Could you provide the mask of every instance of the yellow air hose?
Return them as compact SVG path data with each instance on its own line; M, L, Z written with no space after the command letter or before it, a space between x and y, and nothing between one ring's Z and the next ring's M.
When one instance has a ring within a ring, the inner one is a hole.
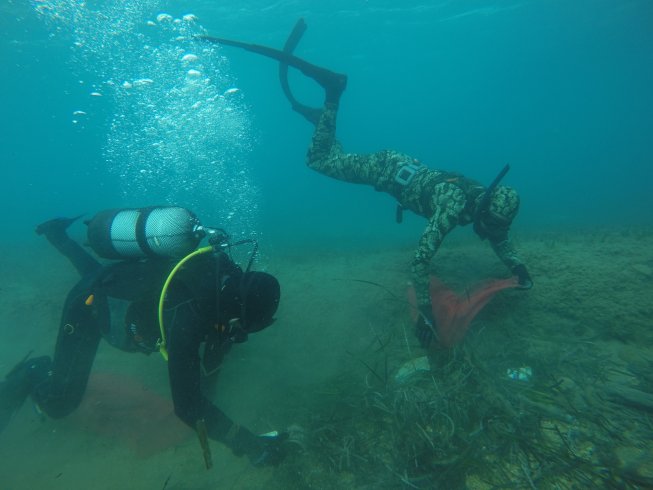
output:
M183 258L177 263L168 276L161 291L158 308L158 319L160 330L160 338L157 343L160 352L164 359L168 362L168 352L166 346L166 338L163 320L163 308L168 288L176 273L187 261L196 256L205 253L215 250L213 246L207 246L196 250Z

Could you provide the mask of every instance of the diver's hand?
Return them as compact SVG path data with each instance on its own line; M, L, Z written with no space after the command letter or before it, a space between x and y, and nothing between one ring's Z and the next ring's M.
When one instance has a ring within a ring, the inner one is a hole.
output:
M420 344L424 348L429 348L435 337L435 322L429 306L421 306L419 309L419 316L416 323L415 332Z
M283 445L284 441L288 440L289 434L286 432L274 431L257 436L260 443L260 450L259 450L248 455L250 460L254 466L277 466L282 462L286 455Z
M511 271L513 275L517 277L518 281L519 288L524 290L531 289L533 285L533 282L526 268L523 264L520 264L514 267L513 267Z

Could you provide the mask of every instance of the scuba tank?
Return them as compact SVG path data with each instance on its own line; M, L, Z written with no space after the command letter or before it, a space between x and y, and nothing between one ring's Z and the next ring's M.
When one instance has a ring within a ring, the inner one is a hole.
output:
M144 208L126 208L101 211L86 223L88 227L87 233L88 243L98 256L108 259L134 259L148 257L182 257L194 251L205 234L196 216L190 211L181 207L172 207L156 206Z

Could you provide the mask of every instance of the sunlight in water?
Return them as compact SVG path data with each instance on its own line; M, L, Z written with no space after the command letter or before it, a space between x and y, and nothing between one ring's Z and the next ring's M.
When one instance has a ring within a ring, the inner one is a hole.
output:
M159 10L159 0L119 1L103 2L92 6L84 2L46 0L33 3L55 35L68 37L71 44L70 64L75 73L89 89L89 99L101 97L110 104L104 158L109 169L118 176L127 204L176 203L194 208L209 220L228 227L234 233L253 234L258 210L258 190L251 182L247 161L252 144L249 112L230 72L228 60L221 54L219 47L198 42L193 36L205 33L196 16L190 12L177 18ZM76 108L73 123L87 116L85 110Z

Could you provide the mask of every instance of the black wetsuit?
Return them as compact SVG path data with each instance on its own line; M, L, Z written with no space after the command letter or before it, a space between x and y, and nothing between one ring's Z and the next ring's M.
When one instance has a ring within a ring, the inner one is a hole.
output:
M162 259L134 260L102 265L63 232L46 235L48 240L72 262L82 277L69 293L63 311L54 356L48 376L36 384L32 396L42 410L51 417L60 418L75 410L82 400L101 337L126 352L156 352L156 341L160 337L157 317L158 299L163 285L174 265L173 261ZM201 343L207 342L218 362L233 343L219 327L238 314L227 302L220 303L220 289L226 278L243 273L225 254L206 253L195 257L176 274L168 289L163 316L169 357L168 368L175 414L194 429L198 420L204 419L209 437L224 442L237 454L255 455L262 447L259 438L234 422L202 394L200 387L201 369L199 351ZM117 322L112 322L112 313L125 312Z

